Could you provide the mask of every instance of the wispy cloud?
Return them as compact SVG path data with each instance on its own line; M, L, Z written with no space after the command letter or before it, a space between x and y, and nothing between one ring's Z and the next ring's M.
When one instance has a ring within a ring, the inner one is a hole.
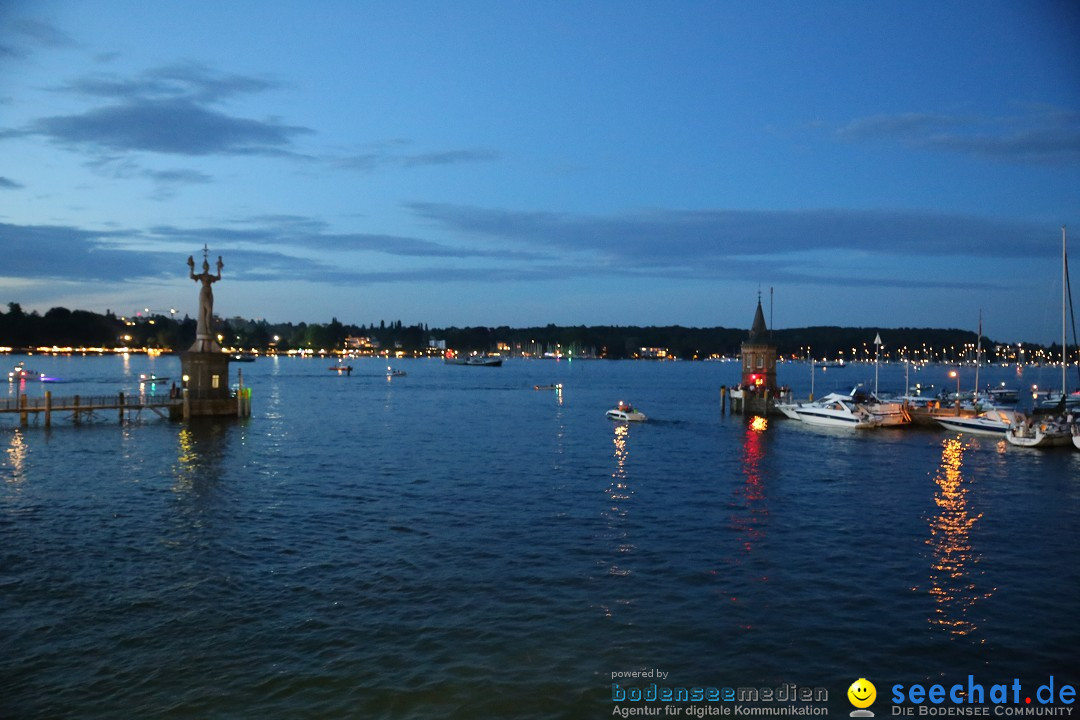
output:
M145 151L176 155L283 154L295 135L312 132L306 128L284 125L274 121L260 121L234 117L199 105L188 99L138 100L124 104L97 108L80 114L37 119L25 132L45 136L61 144L97 151Z
M169 226L156 226L147 231L156 238L199 244L206 242L222 241L259 247L273 246L301 253L316 250L334 253L374 253L391 256L415 258L484 258L509 261L532 260L542 258L540 254L524 250L466 247L450 245L420 238L376 233L343 233L329 231L327 223L311 218L296 216L261 216L218 227L184 228ZM330 254L327 264L341 264L341 257Z
M131 77L123 77L112 74L94 74L81 77L52 89L63 94L74 93L89 96L123 100L186 99L196 103L214 103L241 95L262 93L279 87L278 83L266 78L215 71L200 63L185 62L162 66L148 70Z
M213 106L219 102L241 95L264 92L275 87L274 83L263 78L214 72L201 65L190 63L162 67L128 78L100 74L83 77L67 84L51 88L55 92L106 100L107 104L96 106L79 113L38 118L23 127L6 130L0 137L38 135L64 146L98 155L119 152L145 152L189 156L224 155L296 155L291 146L296 137L314 132L309 128L285 124L276 118L256 119L233 116Z
M502 153L489 149L461 149L410 154L389 148L382 148L377 150L339 157L331 161L336 166L343 169L370 172L388 167L411 168L491 162L500 159Z
M0 189L5 189L9 190L18 189L22 189L24 186L21 184L8 178L0 176Z
M691 281L740 281L751 278L774 283L879 287L948 289L1000 287L1000 280L957 272L964 258L1009 258L1053 257L1058 250L1052 234L1039 225L928 213L842 210L778 211L696 211L662 210L607 216L512 211L416 202L408 208L457 238L452 242L378 233L335 232L323 220L299 215L262 215L204 227L161 226L105 232L74 227L0 225L0 243L21 250L10 255L4 273L10 277L117 281L175 276L182 259L204 243L223 255L236 279L269 283L297 280L328 284L438 282L544 282L556 278L669 279ZM377 256L397 259L385 264ZM895 267L901 256L907 266Z
M958 116L941 114L911 113L892 115L878 115L856 119L837 130L837 136L843 140L865 142L895 142L912 148L1035 164L1075 164L1080 162L1080 112L1052 109L1042 109L1023 115L991 117Z
M68 35L53 25L45 21L26 17L13 17L4 19L4 38L0 45L0 57L25 58L39 48L51 49L77 46L76 42Z
M875 255L910 254L923 257L965 256L1019 257L1052 253L1051 246L1042 247L1037 243L1046 229L1032 224L918 212L841 210L837 209L778 211L706 210L701 211L657 210L610 216L589 216L547 212L526 212L430 203L413 203L406 206L418 216L463 235L529 247L534 251L544 250L588 254L615 266L651 268L723 263L750 256L771 257L819 251L847 251Z

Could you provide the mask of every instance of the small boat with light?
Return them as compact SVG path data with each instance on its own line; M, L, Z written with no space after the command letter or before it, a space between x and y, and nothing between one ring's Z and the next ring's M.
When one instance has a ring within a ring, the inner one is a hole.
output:
M635 409L631 404L621 401L615 407L606 412L606 416L613 420L624 422L644 422L647 418L645 414Z
M13 370L9 372L8 376L10 382L14 382L28 380L43 380L42 375L37 371L26 369L23 362L19 361L15 366Z
M168 381L169 377L160 377L150 373L144 373L139 375L139 381L141 384L152 383L150 384L162 383Z
M337 372L340 374L347 374L351 375L352 368L351 365L345 365L342 361L337 364L329 367L329 370L333 372Z
M388 378L393 377L398 377L405 376L406 372L399 369L395 369L388 365L386 374Z
M534 390L540 391L541 390L549 390L562 391L562 386L561 382L556 384L544 385L534 385Z

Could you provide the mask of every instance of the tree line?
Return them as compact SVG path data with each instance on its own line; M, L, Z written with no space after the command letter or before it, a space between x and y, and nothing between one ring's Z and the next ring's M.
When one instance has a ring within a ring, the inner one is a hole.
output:
M716 356L736 356L749 331L745 328L662 326L547 326L526 328L496 327L430 328L425 324L406 325L399 320L361 325L345 324L333 317L329 323L278 323L240 318L216 319L214 331L223 346L247 350L333 350L343 348L347 337L365 337L382 349L422 353L438 342L460 351L505 351L535 355L546 352L609 358L632 358L641 355L641 348L657 348L681 359L703 359ZM7 313L0 310L0 345L19 349L43 347L142 347L181 352L195 342L196 320L159 315L128 317L55 307L43 314L24 311L18 303L8 303ZM980 339L975 332L956 329L914 328L883 329L822 326L771 331L771 341L782 357L872 360L879 349L873 343L879 333L882 339L881 356L890 359L910 358L943 361L973 360ZM1026 360L1041 356L1060 357L1060 345L1002 344L984 336L981 340L984 361L1013 361L1022 349Z

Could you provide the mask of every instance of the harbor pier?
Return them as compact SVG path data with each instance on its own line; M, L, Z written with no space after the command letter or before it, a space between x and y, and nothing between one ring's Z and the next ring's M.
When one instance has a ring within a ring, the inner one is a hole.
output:
M43 397L31 397L22 393L17 398L0 400L0 414L18 414L20 426L28 426L31 415L43 421L45 427L51 427L54 413L69 414L75 424L91 419L98 413L116 412L120 422L139 418L143 410L148 410L163 418L175 418L182 401L176 398L126 395L122 392L112 396L82 396L54 397L48 390Z

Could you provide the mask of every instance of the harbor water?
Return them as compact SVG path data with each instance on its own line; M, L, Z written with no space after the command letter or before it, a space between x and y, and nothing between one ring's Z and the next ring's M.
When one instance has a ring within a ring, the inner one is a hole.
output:
M352 375L329 372L330 360L280 357L236 365L253 391L251 419L173 423L150 414L124 424L111 412L92 422L20 426L14 414L0 420L0 718L607 718L627 705L617 697L628 688L823 688L822 712L847 717L849 684L864 677L877 685L876 715L888 715L894 685L1021 682L1029 694L1042 684L1080 684L1080 451L1019 449L995 440L930 429L829 430L771 417L766 424L720 413L720 388L738 383L737 363L511 360L499 368L448 366L437 360L395 360L405 376L387 378L385 360L352 360ZM63 382L29 385L30 394L138 395L141 372L179 379L179 358L34 356L25 364ZM1059 387L1059 369L982 368L982 383ZM815 394L875 381L873 364L815 373ZM650 417L646 423L614 424L604 413L620 399L631 402ZM810 390L810 367L789 363L778 378L804 396ZM947 366L929 366L907 380L954 390ZM878 369L882 389L903 390L906 369L891 364ZM961 368L961 385L971 388L974 368ZM169 393L169 380L141 392Z

